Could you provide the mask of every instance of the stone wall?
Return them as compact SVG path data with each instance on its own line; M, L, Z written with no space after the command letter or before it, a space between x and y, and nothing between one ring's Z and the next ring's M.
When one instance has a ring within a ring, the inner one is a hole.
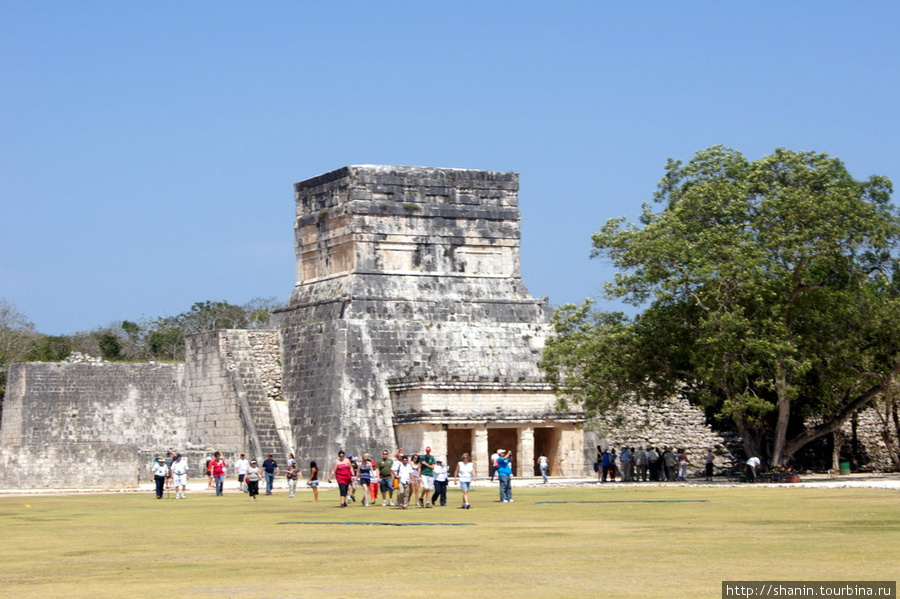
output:
M186 341L185 361L187 374L187 404L190 408L187 415L189 432L188 443L191 447L247 447L248 443L240 405L227 357L228 339L226 330L187 336Z
M141 465L140 451L164 451L168 447L182 447L186 442L188 429L184 398L184 366L179 364L25 363L11 365L0 433L0 485L19 488L61 486L69 488L94 487L127 487L136 485ZM79 464L92 466L82 469Z
M742 455L737 439L724 437L714 431L706 422L704 413L681 398L675 398L663 404L659 404L640 401L623 401L618 408L593 420L587 427L589 431L585 457L588 464L594 462L596 454L596 446L613 447L619 452L624 444L630 447L668 447L684 448L695 470L703 470L707 448L713 447L716 455L716 468L727 469Z

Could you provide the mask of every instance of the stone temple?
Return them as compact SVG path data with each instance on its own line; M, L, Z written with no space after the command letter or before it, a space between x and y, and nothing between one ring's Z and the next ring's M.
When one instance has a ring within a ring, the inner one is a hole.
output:
M350 166L295 184L297 282L287 306L276 315L283 345L284 390L297 447L305 454L333 457L340 447L356 452L396 446L418 451L428 446L454 464L463 452L471 453L477 463L486 464L490 450L501 447L515 450L521 475L532 475L530 468L539 453L546 453L558 473L581 474L585 467L580 413L557 413L553 395L537 367L545 340L546 299L532 299L521 279L519 264L518 174L485 171L384 166Z
M350 166L295 184L296 283L287 304L273 315L272 330L216 330L187 337L184 364L60 363L18 363L10 366L0 428L0 488L126 488L152 480L149 463L170 448L185 454L194 471L214 451L222 452L230 464L241 453L260 458L271 452L282 460L292 451L304 466L312 459L326 470L339 449L358 454L402 447L409 453L429 447L452 466L467 451L483 476L492 450L512 449L516 476L535 476L535 457L548 456L551 476L590 475L596 444L680 445L698 461L708 446L722 447L720 466L731 460L723 438L709 428L701 411L676 398L665 406L633 402L586 425L583 413L557 411L555 398L538 368L547 333L547 301L530 297L519 272L518 174L472 170L386 166ZM876 467L890 467L891 461L870 408L862 442Z

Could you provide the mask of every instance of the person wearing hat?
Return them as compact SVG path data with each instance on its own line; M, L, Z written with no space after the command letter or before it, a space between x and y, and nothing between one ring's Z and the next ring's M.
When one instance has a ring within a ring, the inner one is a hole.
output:
M419 465L419 478L421 482L421 491L417 502L420 507L431 508L432 506L431 493L434 487L434 466L436 462L435 458L431 453L432 447L425 447L425 455L420 456Z
M259 482L261 477L261 473L256 460L251 460L247 473L245 477L245 481L247 484L249 496L251 501L256 501L259 493Z
M176 492L175 499L185 499L185 492L189 469L186 458L185 460L180 453L175 456L172 466L173 484Z
M275 478L279 472L279 467L277 463L274 459L274 455L270 452L267 459L263 462L262 467L264 471L266 486L266 495L272 495L272 491Z
M431 497L431 502L433 506L440 500L440 506L446 506L447 498L447 489L449 474L449 467L444 464L442 460L436 459L434 470L434 492Z
M151 468L154 475L154 479L157 499L162 499L165 482L169 473L169 469L165 462L163 457L157 457Z

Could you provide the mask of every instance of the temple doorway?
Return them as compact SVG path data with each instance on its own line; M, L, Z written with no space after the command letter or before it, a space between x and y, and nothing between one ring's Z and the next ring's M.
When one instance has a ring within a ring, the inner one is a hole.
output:
M534 476L540 476L540 469L538 463L538 458L543 454L548 458L549 464L549 474L554 475L559 473L559 447L561 439L561 432L558 428L534 428L534 455L535 461L533 469Z
M446 464L450 471L451 477L455 470L457 463L461 461L461 457L463 453L468 453L474 462L473 445L473 429L464 428L462 429L452 428L447 430L447 449Z

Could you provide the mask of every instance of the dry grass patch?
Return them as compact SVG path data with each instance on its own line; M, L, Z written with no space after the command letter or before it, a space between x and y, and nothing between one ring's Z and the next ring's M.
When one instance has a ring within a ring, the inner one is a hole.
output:
M622 487L609 485L580 488L517 488L514 504L500 504L495 489L474 489L471 510L447 508L398 510L379 507L338 509L336 492L326 491L317 505L304 493L292 500L282 493L253 503L234 491L222 498L196 492L185 501L157 500L150 495L88 495L0 498L0 516L5 538L0 551L0 596L31 597L321 597L354 597L372 593L391 596L488 597L719 597L721 580L884 580L884 556L896 549L900 531L900 498L896 491L865 489ZM444 524L448 526L378 526L365 524ZM451 503L460 501L454 488Z

